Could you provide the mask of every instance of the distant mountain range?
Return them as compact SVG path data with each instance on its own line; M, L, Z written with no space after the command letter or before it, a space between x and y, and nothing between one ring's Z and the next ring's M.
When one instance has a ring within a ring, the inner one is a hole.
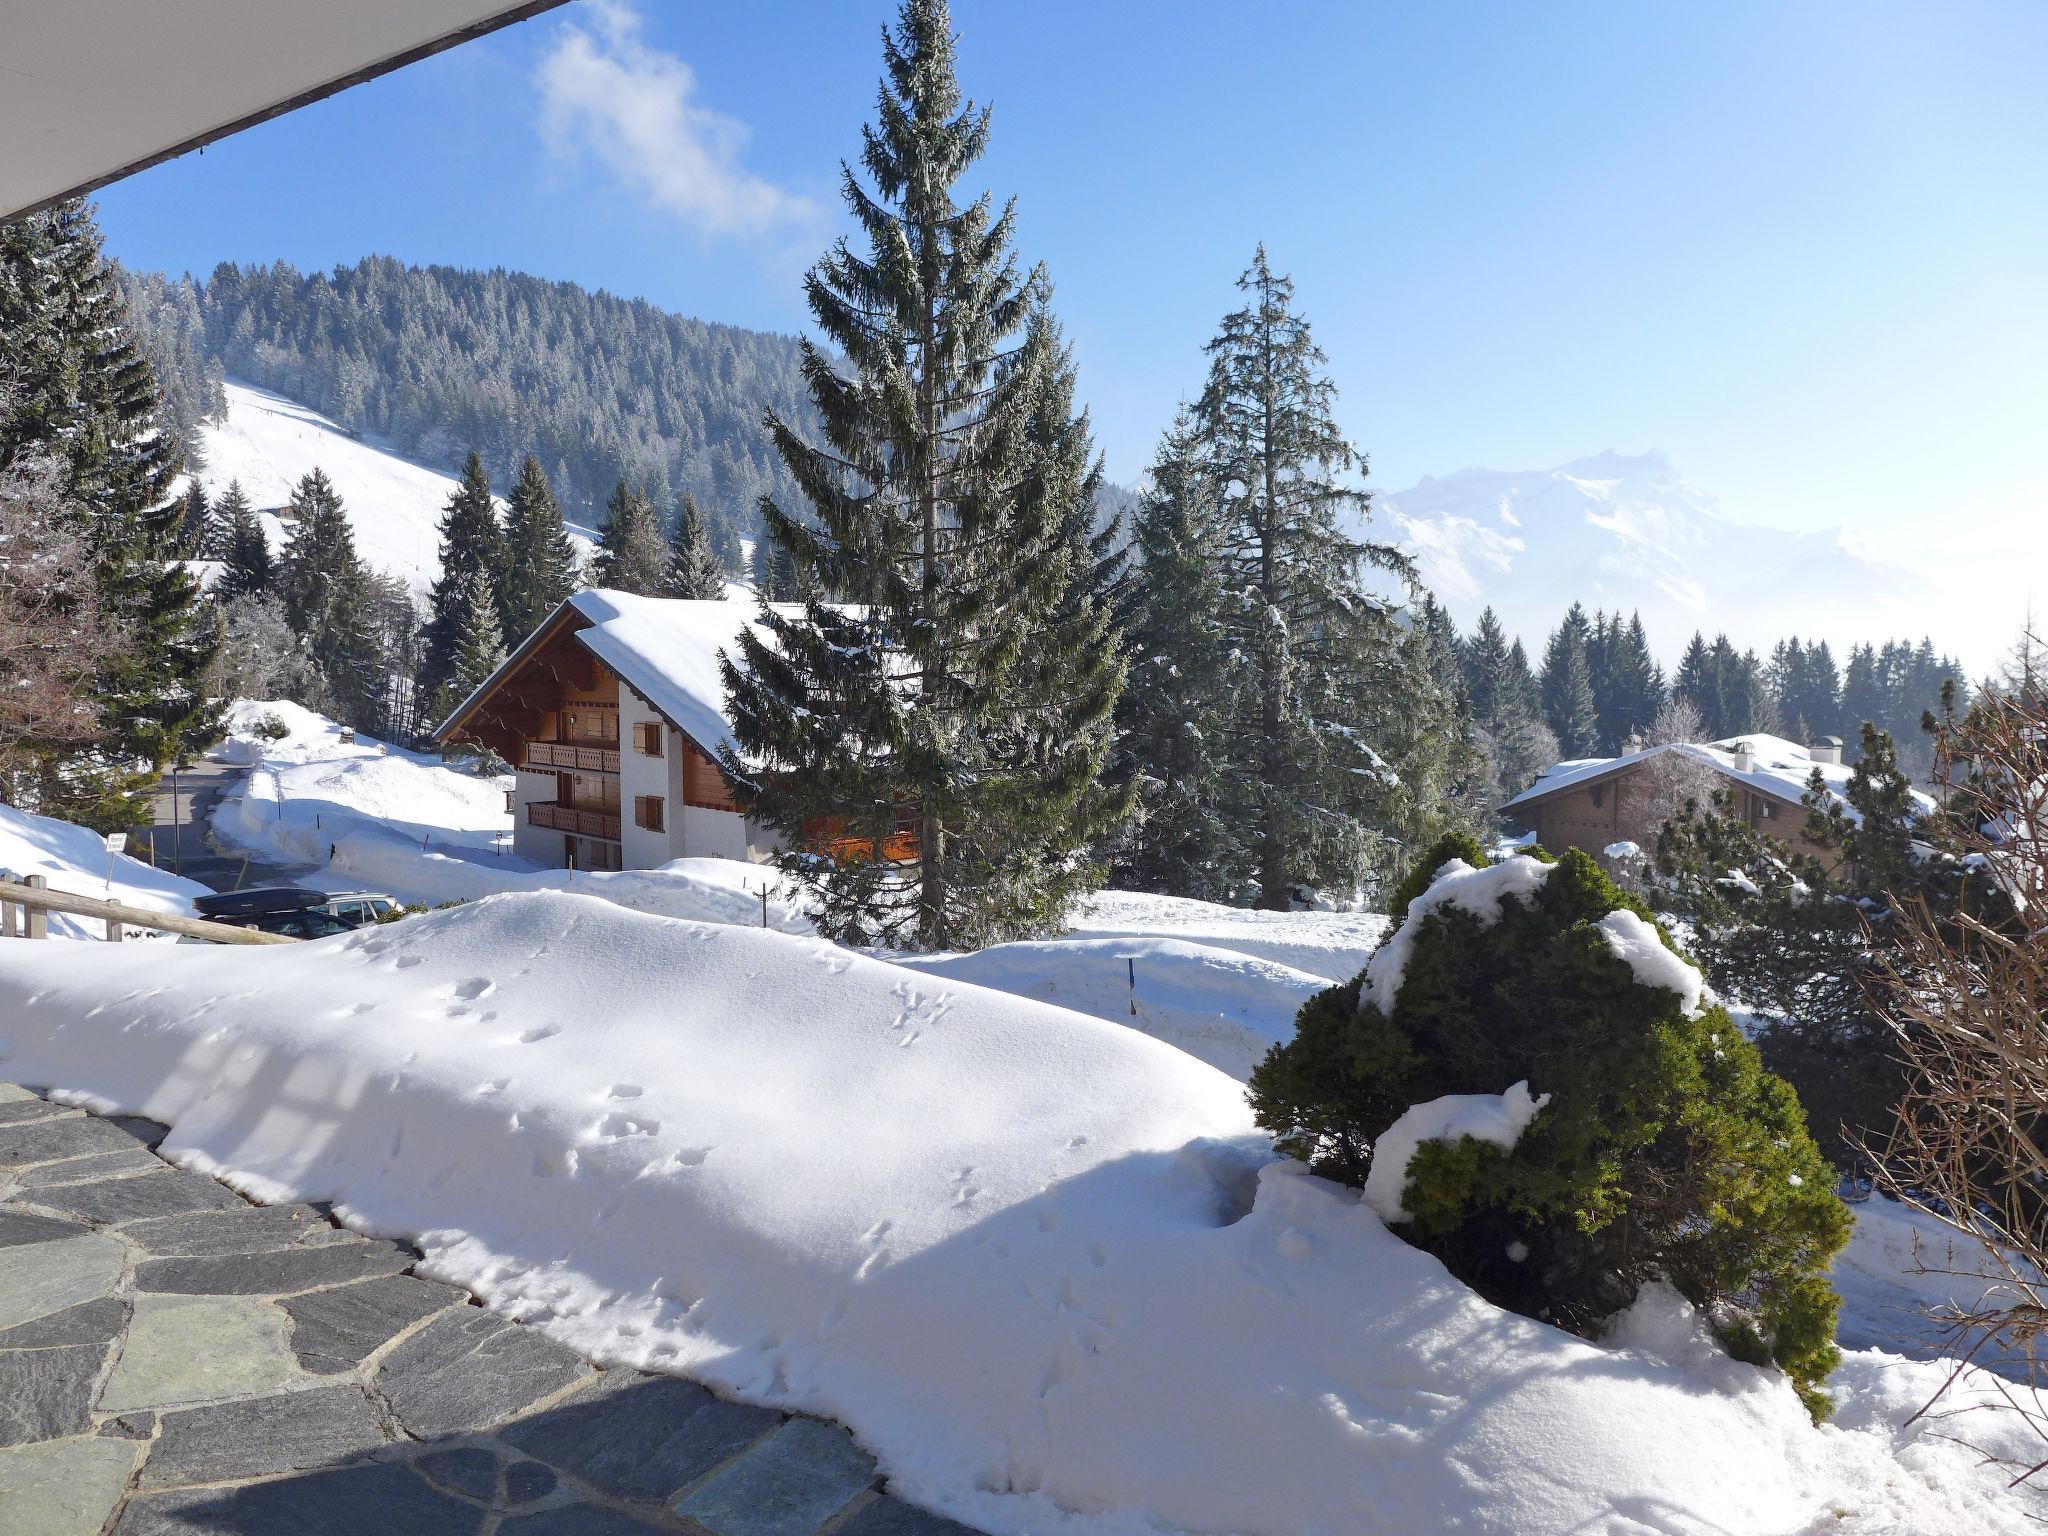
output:
M1742 521L1684 478L1659 451L1633 456L1609 451L1548 470L1507 472L1472 467L1375 498L1374 535L1399 541L1416 559L1423 579L1465 628L1490 604L1510 633L1521 635L1534 653L1570 603L1642 614L1654 651L1669 664L1695 630L1727 633L1737 645L1765 648L1789 634L1828 638L1841 652L1849 642L1920 633L1927 625L1921 581L1911 571L1871 559L1846 546L1839 529L1799 532Z

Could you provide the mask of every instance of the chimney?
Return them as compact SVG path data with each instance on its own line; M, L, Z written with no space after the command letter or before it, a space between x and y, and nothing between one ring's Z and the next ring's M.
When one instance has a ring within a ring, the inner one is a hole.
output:
M1818 765L1840 765L1843 760L1843 741L1839 736L1828 735L1816 739L1809 748L1809 755L1812 762Z
M1732 749L1734 771L1745 774L1755 771L1755 756L1752 744L1747 741L1738 741Z

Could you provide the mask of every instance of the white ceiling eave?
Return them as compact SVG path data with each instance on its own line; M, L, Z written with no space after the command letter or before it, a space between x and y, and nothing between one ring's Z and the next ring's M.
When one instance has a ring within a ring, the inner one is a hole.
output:
M562 3L558 0L175 0L0 0L0 222L46 207Z

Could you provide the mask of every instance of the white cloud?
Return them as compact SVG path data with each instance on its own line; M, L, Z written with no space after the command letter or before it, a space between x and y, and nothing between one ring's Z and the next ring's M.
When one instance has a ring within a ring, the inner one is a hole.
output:
M682 59L645 41L640 14L622 0L591 0L561 32L539 66L543 137L556 155L592 158L638 194L710 235L758 235L816 219L819 211L813 200L779 187L747 170L739 160L749 132L744 123L695 102L696 75Z

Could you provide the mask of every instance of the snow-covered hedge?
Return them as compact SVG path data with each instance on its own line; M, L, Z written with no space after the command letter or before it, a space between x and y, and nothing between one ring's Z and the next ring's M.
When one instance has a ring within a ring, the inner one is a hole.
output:
M1250 1079L1259 1122L1316 1167L1363 1186L1378 1208L1492 1300L1591 1335L1660 1278L1712 1317L1730 1349L1786 1369L1817 1414L1825 1411L1837 1302L1825 1275L1849 1228L1792 1089L1763 1070L1757 1053L1647 913L1577 849L1555 862L1531 853L1486 866L1467 843L1424 858L1434 875L1409 902L1404 921L1354 982L1322 993L1302 1010L1294 1042L1276 1049ZM1475 1134L1464 1123L1484 1105L1495 1108Z

